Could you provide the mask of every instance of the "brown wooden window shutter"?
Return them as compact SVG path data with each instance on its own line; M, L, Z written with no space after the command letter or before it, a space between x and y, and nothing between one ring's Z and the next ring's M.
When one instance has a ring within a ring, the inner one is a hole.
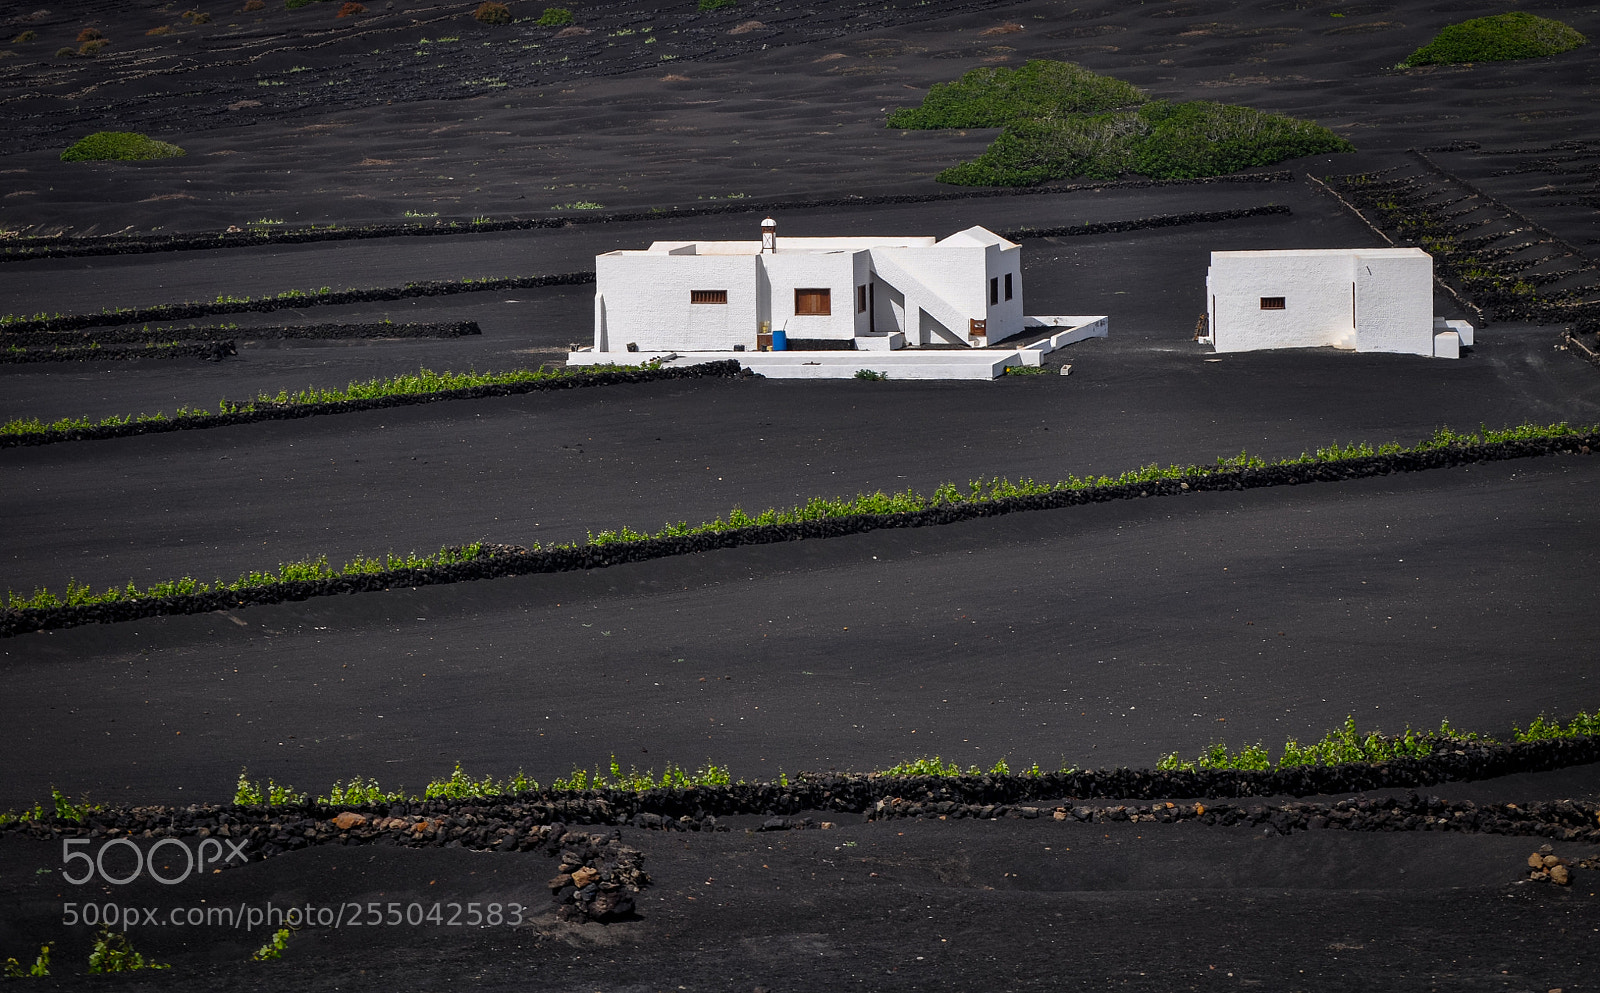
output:
M691 304L728 304L727 290L691 290Z
M1286 298L1282 297L1260 297L1260 310L1286 310Z
M796 288L795 293L795 307L794 311L797 316L822 316L831 315L831 290L826 288Z

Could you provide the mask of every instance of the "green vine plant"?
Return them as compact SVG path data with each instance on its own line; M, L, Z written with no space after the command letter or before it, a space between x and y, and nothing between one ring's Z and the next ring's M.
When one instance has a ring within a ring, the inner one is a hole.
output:
M179 406L171 417L165 413L112 415L94 422L86 417L60 419L47 423L36 417L15 418L0 425L0 437L20 437L56 434L70 431L144 423L180 422L287 408L343 403L401 396L425 396L478 387L527 384L580 377L598 371L651 371L662 367L659 359L633 366L599 365L565 369L516 369L500 372L436 372L422 367L418 373L353 381L341 388L310 386L292 393L284 388L274 395L262 392L249 401L219 400L217 410Z
M1574 428L1563 422L1545 426L1526 424L1498 430L1483 426L1478 432L1460 433L1443 426L1429 438L1407 448L1393 442L1374 447L1367 443L1334 444L1270 463L1247 452L1228 458L1218 457L1214 465L1149 465L1114 476L1082 477L1073 475L1053 483L995 477L971 481L963 488L947 482L926 495L909 490L892 493L876 492L848 498L815 498L784 510L770 508L753 515L736 506L726 516L691 526L687 521L668 523L652 534L627 527L587 533L584 545L592 547L712 534L863 515L909 514L948 506L977 505L1015 498L1166 481L1189 482L1248 469L1328 464L1373 457L1415 454L1501 443L1585 437L1600 432L1600 425ZM6 603L9 610L40 609L156 599L267 587L286 582L324 579L469 562L487 554L481 541L461 546L447 546L430 556L388 554L383 559L359 556L335 569L326 557L280 564L276 571L253 571L230 583L219 579L209 584L187 576L140 588L132 580L123 588L111 587L99 593L72 578L62 593L38 586L27 596L8 590ZM576 550L580 542L543 544L534 541L530 551Z
M29 966L23 966L17 959L8 957L4 964L4 974L7 979L42 978L50 976L49 966L50 962L50 945L42 945L34 962Z
M315 806L333 808L430 800L493 799L552 792L618 791L639 793L655 790L745 784L744 778L735 780L729 768L710 762L693 770L668 762L662 774L631 768L625 773L613 754L605 770L576 768L546 788L520 770L505 780L467 775L458 761L450 776L430 781L420 795L383 790L375 779L355 776L316 798ZM1499 745L1495 738L1461 730L1445 718L1435 731L1415 731L1408 726L1400 735L1388 736L1377 729L1361 732L1353 716L1309 745L1290 738L1276 760L1260 742L1233 751L1224 743L1214 743L1193 760L1182 760L1175 751L1161 757L1155 767L1163 772L1221 769L1264 771L1299 767L1379 763L1398 758L1423 758L1469 743ZM1004 756L987 769L974 764L965 767L936 755L915 757L865 775L885 778L989 776L1041 777L1052 771L1036 762L1016 770ZM1600 706L1591 712L1579 711L1565 723L1541 714L1525 728L1513 724L1511 740L1518 743L1600 737ZM251 781L243 768L236 784L234 805L260 807L306 806L307 794L271 780ZM0 826L45 818L43 803L23 812L0 815ZM781 769L772 784L788 788L792 778ZM86 812L100 807L67 805L80 821ZM1081 768L1063 762L1056 772L1073 775ZM61 793L53 789L60 810Z
M125 934L112 932L102 928L90 952L88 973L94 974L130 972L145 970L168 970L171 966L148 960L133 948Z
M289 928L279 928L268 942L252 954L251 960L257 962L263 962L281 959L282 954L287 947L291 932Z

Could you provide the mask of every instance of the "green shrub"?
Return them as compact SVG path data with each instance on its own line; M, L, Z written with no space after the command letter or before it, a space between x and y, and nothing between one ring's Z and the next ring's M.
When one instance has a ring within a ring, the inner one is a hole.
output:
M733 6L737 0L699 0L698 9L703 12L710 12Z
M889 379L888 373L883 371L877 371L863 368L858 370L853 374L853 378L858 380L877 381L885 381Z
M908 129L1000 127L1022 121L1104 111L1136 105L1147 99L1137 88L1121 80L1097 74L1071 63L1048 60L1033 60L1016 69L989 67L974 69L955 81L933 85L920 107L896 109L887 119L887 127Z
M1474 19L1445 27L1427 44L1416 50L1401 64L1400 68L1428 65L1511 60L1553 55L1572 50L1586 43L1586 38L1576 30L1561 22L1518 11Z
M1316 123L1242 107L1196 101L1178 104L1159 102L1140 107L1139 116L1150 124L1153 130L1136 143L1137 162L1133 171L1158 179L1192 178L1221 175L1251 167L1268 165L1307 155L1355 151L1352 144Z
M64 46L57 49L55 56L58 58L69 58L74 57L77 53L77 49L70 46Z
M320 2L320 0L285 0L285 9L294 10L302 8L314 2Z
M475 11L474 18L481 23L488 24L506 24L512 22L512 14L507 4L496 2L483 2Z
M32 30L25 30L12 39L12 44L22 44L34 41L37 37L37 33Z
M556 7L544 9L536 23L542 27L563 27L573 23L573 14L569 9Z
M65 150L59 158L64 161L147 160L184 156L186 152L181 147L132 132L96 132L81 139Z
M1064 118L1023 121L1008 126L979 158L943 171L936 180L953 185L1023 186L1065 178L1111 179L1131 172L1162 180L1221 175L1306 155L1355 150L1349 142L1315 123L1238 106L1201 101L1174 104L1158 100L1133 109L1096 114L1075 114Z

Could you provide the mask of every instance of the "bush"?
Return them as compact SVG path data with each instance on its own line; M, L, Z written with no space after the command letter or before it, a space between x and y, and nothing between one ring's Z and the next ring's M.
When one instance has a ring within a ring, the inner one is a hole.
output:
M285 9L294 10L302 8L314 2L319 2L319 0L285 0Z
M538 25L544 27L563 27L573 23L573 15L569 9L552 7L544 10L537 21Z
M77 50L77 54L83 56L87 57L96 55L99 51L108 45L110 41L103 39L97 39L82 43Z
M157 27L150 29L145 32L145 36L158 36L170 34L171 30L170 26L166 25L162 25Z
M1008 126L980 157L939 173L937 181L955 185L1025 186L1062 178L1112 179L1131 172L1160 180L1220 175L1305 155L1354 150L1350 143L1317 124L1248 108L1201 101L1178 104L1156 101L1132 110L1021 122Z
M102 39L106 36L95 28L84 28L78 35L76 39L77 43L83 43Z
M336 16L336 19L357 16L367 12L367 8L362 4L354 2L346 2L341 7Z
M58 58L69 58L77 55L77 49L70 46L64 46L56 51L55 56Z
M510 23L512 19L511 11L506 4L495 2L484 2L478 7L473 16L478 21L485 24L503 24Z
M1154 103L1140 109L1139 115L1153 126L1151 132L1137 143L1137 161L1133 171L1159 180L1221 175L1256 166L1263 166L1306 155L1354 151L1354 145L1318 124L1282 115L1205 101L1178 104Z
M247 0L240 11L243 13L250 13L260 11L266 8L265 0Z
M699 0L698 9L703 12L709 12L718 10L735 5L736 0Z
M1123 81L1100 75L1071 63L1048 60L1033 60L1014 70L1001 67L976 68L955 81L933 85L920 107L896 109L887 119L887 127L907 129L999 127L1022 121L1104 111L1136 105L1147 99L1137 88Z
M181 19L185 20L194 25L209 23L212 19L211 14L195 10L189 10L180 15Z
M180 147L133 132L96 132L81 139L64 151L59 158L64 161L143 160L177 157L187 154Z
M1404 68L1426 65L1512 60L1560 54L1586 44L1586 38L1576 30L1561 22L1522 12L1509 13L1473 19L1445 27L1427 44L1413 52L1399 67Z
M32 30L25 30L11 40L13 44L22 44L34 41L37 37L37 33Z

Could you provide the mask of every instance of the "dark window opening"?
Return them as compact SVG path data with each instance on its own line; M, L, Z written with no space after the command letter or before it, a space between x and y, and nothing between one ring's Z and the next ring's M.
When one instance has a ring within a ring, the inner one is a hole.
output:
M727 290L691 290L691 304L728 304Z
M1008 273L1004 277L1004 299L1008 301L1013 299L1013 275Z
M989 280L989 306L997 305L999 301L999 279L996 277Z
M831 315L831 290L826 288L796 288L795 293L795 304L794 313L798 316L822 316Z
M1286 299L1283 297L1260 297L1260 310L1286 310Z
M868 305L868 290L866 285L859 285L856 290L856 309L857 313L862 313L867 311Z

